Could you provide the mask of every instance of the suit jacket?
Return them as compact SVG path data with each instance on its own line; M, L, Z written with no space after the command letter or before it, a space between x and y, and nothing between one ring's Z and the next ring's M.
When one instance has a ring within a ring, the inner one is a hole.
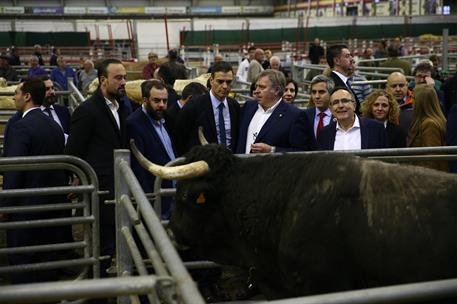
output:
M35 156L63 154L65 140L62 130L57 123L42 112L40 108L36 108L27 113L24 118L20 117L10 126L6 144L5 156L9 157L18 156ZM72 241L71 234L71 226L58 227L42 227L31 229L11 229L7 231L7 247L13 247L49 244ZM38 170L36 171L12 171L4 173L4 180L3 189L14 189L37 188L65 186L67 182L67 176L64 170ZM35 196L32 196L5 198L0 205L15 206L28 206L57 203L62 203L66 201L65 195L55 195ZM8 256L10 265L14 265L41 262L57 259L57 254L52 252L34 252L25 254L15 254ZM72 216L68 210L62 211L50 211L30 213L13 213L8 215L9 221L37 220ZM34 282L59 279L52 270L45 273L20 273L12 274L11 281L16 283Z
M146 158L155 163L160 165L164 165L172 160L167 153L163 144L147 116L142 110L142 108L139 108L127 118L127 131L129 139L134 139L136 145ZM145 192L149 193L153 192L155 177L139 164L135 157L131 157L131 163L132 169ZM171 181L164 181L162 185L165 187L172 187ZM168 128L166 128L168 133Z
M173 143L175 140L174 134L175 132L175 127L178 116L181 111L181 109L178 104L177 102L175 103L170 105L169 104L166 112L166 116L165 118L168 130L170 131L169 134L171 136Z
M10 117L5 127L4 133L4 137L3 144L4 142L3 149L3 156L5 156L6 157L8 153L8 141L9 133L13 124L22 118L22 112L17 111L17 112Z
M64 133L69 134L70 128L71 116L67 107L58 104L54 104L53 106L56 113L62 125L62 130L63 128Z
M294 106L281 101L263 126L258 134L254 143L264 143L276 147L277 152L303 151L315 149L315 143L312 129L310 129L308 119L304 112ZM258 102L251 100L245 103L240 121L239 136L236 153L241 154L246 153L246 148L247 136L252 136L252 134L247 134L250 123L258 108Z
M389 122L387 122L386 130L389 146L391 148L405 148L407 145L406 134L400 126L396 124Z
M217 138L217 132L213 109L211 101L210 94L208 93L196 98L192 98L181 110L177 118L174 135L176 148L178 155L182 155L189 151L192 146L200 145L198 138L198 128L202 125L204 135L209 143L218 143ZM227 100L229 109L231 126L231 150L235 152L235 146L237 142L240 106L236 100L227 97Z
M388 146L386 132L383 124L371 119L359 117L361 137L361 149L372 149L387 148ZM334 150L334 146L336 134L336 122L332 121L329 125L321 129L318 140L318 144L321 150Z
M118 111L120 122L120 130L118 127L114 117L105 100L99 88L91 97L76 108L71 118L70 133L65 150L66 154L74 155L83 159L89 163L94 169L99 179L100 185L100 189L114 189L114 172L113 165L114 163L113 150L127 148L126 118L128 115L128 110L122 101L119 101L119 107Z
M308 119L309 125L306 127L311 128L313 136L317 143L317 140L315 136L314 129L314 120L316 116L316 109L317 108L313 107L305 110L305 113ZM330 118L330 120L331 122L333 118L333 114Z
M329 77L334 81L335 85L335 87L348 87L338 75L332 71ZM355 112L358 114L360 114L360 102L357 96L352 89L350 89L353 94L355 98L356 106Z

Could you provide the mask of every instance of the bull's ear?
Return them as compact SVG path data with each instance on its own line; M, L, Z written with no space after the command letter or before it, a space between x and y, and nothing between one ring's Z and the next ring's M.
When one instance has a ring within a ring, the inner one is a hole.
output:
M201 192L199 196L197 197L196 202L198 204L202 204L206 203L206 199L204 193L205 192Z

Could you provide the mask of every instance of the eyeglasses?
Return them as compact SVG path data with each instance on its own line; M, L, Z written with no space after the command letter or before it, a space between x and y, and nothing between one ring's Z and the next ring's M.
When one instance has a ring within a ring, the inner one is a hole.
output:
M344 105L348 104L349 103L354 101L350 99L346 99L344 98L342 99L338 99L331 101L331 105L334 106L336 106L340 104L340 103Z

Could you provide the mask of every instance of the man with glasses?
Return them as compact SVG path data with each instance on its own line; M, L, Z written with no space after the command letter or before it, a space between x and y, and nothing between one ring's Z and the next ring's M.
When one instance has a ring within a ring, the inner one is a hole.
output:
M353 94L345 87L336 87L330 98L330 105L332 113L335 118L329 125L321 129L318 139L318 144L321 150L348 150L371 149L384 148L388 147L386 133L383 124L370 119L360 117L355 114L355 99Z
M177 118L175 129L175 143L178 155L182 155L189 151L191 147L201 144L198 138L198 128L202 127L204 136L209 143L217 143L225 146L233 152L237 141L238 123L240 108L239 102L227 96L230 92L232 83L234 76L231 65L227 62L222 61L215 64L212 71L210 81L211 88L209 92L190 101L182 109Z

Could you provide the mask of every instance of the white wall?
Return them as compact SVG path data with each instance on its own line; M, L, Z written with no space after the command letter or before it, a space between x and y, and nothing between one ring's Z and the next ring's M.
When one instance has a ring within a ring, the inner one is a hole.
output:
M53 21L47 20L16 20L15 30L19 32L25 31L36 32L59 32L74 31L74 21L70 21L54 20Z
M0 20L0 32L12 31L11 24L11 22L10 21L6 21L2 20L1 22Z
M90 33L91 40L96 40L96 29L95 25L98 25L99 31L99 38L102 40L109 40L109 34L108 25L111 25L112 34L114 39L129 39L128 35L127 22L124 20L79 20L77 23L77 31L86 32L86 28Z

